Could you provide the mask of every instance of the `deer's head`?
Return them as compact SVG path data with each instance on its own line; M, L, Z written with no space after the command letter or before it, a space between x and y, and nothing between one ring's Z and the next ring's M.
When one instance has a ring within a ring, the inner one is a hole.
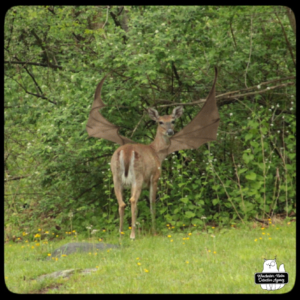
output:
M148 111L150 118L158 123L158 130L162 135L166 136L170 136L174 134L174 130L175 120L181 116L183 112L183 108L181 106L177 106L179 107L174 108L171 115L159 116L158 111L152 108L148 108Z

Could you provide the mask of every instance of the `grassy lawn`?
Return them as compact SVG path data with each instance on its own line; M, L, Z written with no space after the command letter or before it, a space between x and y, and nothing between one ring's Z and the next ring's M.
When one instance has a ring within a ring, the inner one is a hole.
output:
M272 224L263 229L260 225L256 226L252 223L239 228L222 229L209 227L205 233L194 228L187 229L183 232L177 234L170 229L168 234L164 236L141 236L131 243L128 230L121 240L121 248L81 254L77 254L45 260L48 253L62 245L71 241L71 237L58 241L50 241L28 242L24 240L18 243L5 243L5 280L7 288L14 293L268 293L285 293L291 290L295 284L296 254L296 236L295 221L283 224ZM276 255L277 268L283 263L286 271L289 275L289 283L279 290L275 291L266 291L254 283L254 274L263 270L264 258L273 260ZM36 280L39 275L51 273L57 271L75 268L98 268L96 272L85 274L76 273L68 278ZM109 233L104 242L118 244L120 239ZM82 240L79 235L77 239Z

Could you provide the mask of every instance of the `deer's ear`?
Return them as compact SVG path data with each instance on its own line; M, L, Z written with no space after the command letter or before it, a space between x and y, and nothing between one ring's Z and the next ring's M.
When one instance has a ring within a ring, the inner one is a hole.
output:
M158 121L159 117L159 115L157 111L158 110L156 110L153 108L148 108L147 110L149 115L152 120L157 121Z
M183 114L183 107L179 106L175 108L174 107L172 114L173 118L177 119L178 118Z

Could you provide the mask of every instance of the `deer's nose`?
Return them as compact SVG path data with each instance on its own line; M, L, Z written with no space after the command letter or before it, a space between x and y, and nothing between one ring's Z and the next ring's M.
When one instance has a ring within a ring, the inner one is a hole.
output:
M168 135L170 136L174 134L174 131L172 129L168 129L167 132Z

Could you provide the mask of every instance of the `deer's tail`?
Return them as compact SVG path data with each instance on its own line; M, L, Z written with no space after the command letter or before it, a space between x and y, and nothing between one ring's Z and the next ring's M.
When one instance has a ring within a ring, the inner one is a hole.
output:
M122 150L120 152L119 162L120 160L120 168L121 172L122 182L126 185L132 184L135 180L134 167L135 156L136 154L134 150L130 151L126 151Z

